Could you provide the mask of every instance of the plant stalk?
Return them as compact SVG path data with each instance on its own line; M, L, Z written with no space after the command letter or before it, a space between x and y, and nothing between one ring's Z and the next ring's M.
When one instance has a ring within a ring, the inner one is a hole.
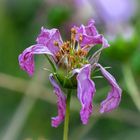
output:
M63 136L63 140L68 140L68 135L69 127L69 123L70 109L70 104L71 94L71 90L68 90L66 102L66 111L64 125L64 129Z

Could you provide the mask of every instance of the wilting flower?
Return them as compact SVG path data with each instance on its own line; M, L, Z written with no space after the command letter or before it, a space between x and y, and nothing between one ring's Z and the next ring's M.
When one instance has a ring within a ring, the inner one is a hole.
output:
M23 70L27 71L28 74L32 76L34 72L34 54L42 54L49 55L52 62L54 66L54 72L50 74L49 78L51 83L54 88L54 91L58 99L57 106L58 104L58 116L52 118L52 127L56 127L63 121L65 117L66 103L66 98L61 88L68 88L70 89L77 88L77 95L82 107L80 112L80 116L83 124L87 124L88 120L92 113L92 107L93 109L92 102L93 97L96 91L94 82L91 77L91 71L95 71L95 68L100 68L101 72L111 87L111 89L107 97L101 104L100 112L102 113L110 111L118 107L121 97L121 90L114 77L104 68L98 63L99 58L101 51L105 48L110 47L107 41L102 35L98 33L94 24L94 20L90 20L86 26L82 25L80 27L74 26L71 30L71 40L69 41L63 42L60 34L57 29L53 29L49 30L42 27L41 32L37 38L37 44L34 45L24 50L22 54L19 55L19 62L20 66ZM91 56L88 55L88 53L96 44L100 44L103 46ZM65 73L61 74L60 69Z

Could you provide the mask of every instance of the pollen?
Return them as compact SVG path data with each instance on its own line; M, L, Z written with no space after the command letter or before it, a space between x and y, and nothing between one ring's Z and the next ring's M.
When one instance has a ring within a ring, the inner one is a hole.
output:
M76 34L77 32L75 28L71 28L71 32L72 34Z
M59 46L59 43L56 41L54 41L54 45L57 46Z
M57 52L56 56L57 60L57 65L58 63L59 67L62 66L60 67L66 68L66 69L71 71L73 69L78 67L82 67L83 65L87 63L87 61L86 57L88 53L89 52L85 49L81 48L79 43L75 40L76 33L76 29L74 28L72 28L71 31L71 41L67 41L65 42L61 45L60 46L56 40L54 43L54 45L59 47L61 49ZM81 42L83 38L81 34L80 37ZM85 46L85 48L88 48L88 46ZM77 46L79 47L76 47Z
M82 42L83 38L82 34L80 34L79 39L80 42Z

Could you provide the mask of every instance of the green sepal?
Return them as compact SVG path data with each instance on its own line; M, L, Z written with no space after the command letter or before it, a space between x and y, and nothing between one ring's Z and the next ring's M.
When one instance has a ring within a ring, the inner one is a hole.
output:
M76 89L77 87L77 82L76 77L74 74L72 77L68 75L67 75L62 71L57 71L57 74L56 72L55 76L62 87L68 89Z

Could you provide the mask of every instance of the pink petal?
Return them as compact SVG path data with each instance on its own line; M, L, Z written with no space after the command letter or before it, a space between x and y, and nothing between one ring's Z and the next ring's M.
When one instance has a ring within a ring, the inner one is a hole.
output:
M82 25L79 27L75 26L74 28L75 28L77 32L76 37L76 39L79 43L80 41L80 45L82 48L87 45L92 46L99 44L102 44L103 47L109 47L109 45L107 41L103 36L104 35L99 34L94 24L95 24L95 22L92 18L91 21L90 19L87 26ZM81 43L80 40L79 42L79 38L81 34L83 38Z
M54 43L54 42L58 42L59 45L62 45L63 41L62 42L61 36L58 29L54 29L48 30L50 29L46 29L43 27L42 26L41 31L40 35L37 37L36 42L37 40L37 44L41 44L46 46L53 54L55 54L59 51L59 47L55 46Z
M52 85L53 85L54 89L54 91L58 99L57 103L58 109L58 116L54 117L52 117L52 126L54 127L58 127L60 123L64 120L65 116L66 104L66 98L63 93L59 86L56 82L52 74L51 74L49 78Z
M40 44L36 44L38 45L34 45L30 47L25 49L21 55L20 53L18 60L19 60L19 64L21 68L22 69L26 71L30 76L32 76L34 72L34 54L48 54L54 56L47 47Z
M103 101L102 100L100 111L101 113L108 112L118 107L119 103L120 103L122 90L121 89L117 83L114 77L99 64L97 64L97 67L100 67L100 69L103 75L108 81L111 87L111 89L108 94L107 98Z
M94 82L90 79L91 70L91 66L92 65L88 64L86 65L80 69L76 69L72 72L77 73L78 73L77 77L78 87L78 99L80 100L82 107L81 111L80 112L81 119L83 124L87 124L88 120L92 113L92 101L94 94L96 91Z

